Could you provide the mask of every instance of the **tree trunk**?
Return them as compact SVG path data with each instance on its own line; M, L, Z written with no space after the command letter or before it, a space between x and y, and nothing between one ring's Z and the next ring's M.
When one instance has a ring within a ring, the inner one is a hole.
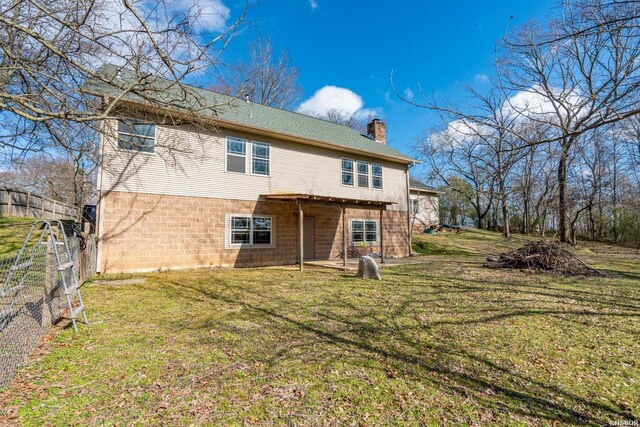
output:
M596 229L594 215L593 210L593 206L590 202L590 204L588 208L588 213L589 231L591 238L592 242L596 240Z
M613 209L612 213L613 225L613 241L617 243L618 241L618 232L617 193L617 147L616 140L614 137L613 142L613 168L612 191L612 199Z
M558 230L559 240L564 243L569 243L567 224L568 205L567 194L567 175L568 149L568 144L565 142L558 166Z
M510 237L510 221L508 208L507 204L506 197L503 197L501 210L502 208L503 230L503 236L506 237Z
M525 198L524 203L523 230L524 234L530 234L532 230L531 231L531 226L530 222L531 222L530 208L530 204L528 198Z

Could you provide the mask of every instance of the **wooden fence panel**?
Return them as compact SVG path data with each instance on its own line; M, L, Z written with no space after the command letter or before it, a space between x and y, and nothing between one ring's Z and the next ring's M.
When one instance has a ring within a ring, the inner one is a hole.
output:
M11 216L31 218L71 220L78 220L80 211L76 208L54 200L25 191L6 188L0 188L0 217L6 217Z
M96 244L95 235L91 234L83 234L84 248L79 251L78 260L78 280L81 284L96 273Z

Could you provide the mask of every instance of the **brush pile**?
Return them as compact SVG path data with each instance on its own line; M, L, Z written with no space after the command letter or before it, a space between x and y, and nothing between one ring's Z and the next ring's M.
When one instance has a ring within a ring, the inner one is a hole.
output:
M596 275L601 275L598 271L588 266L578 258L563 248L559 242L540 242L531 242L520 248L501 254L498 258L494 257L487 257L484 267L495 268L522 269L522 270L555 272L567 275L583 275L587 276Z

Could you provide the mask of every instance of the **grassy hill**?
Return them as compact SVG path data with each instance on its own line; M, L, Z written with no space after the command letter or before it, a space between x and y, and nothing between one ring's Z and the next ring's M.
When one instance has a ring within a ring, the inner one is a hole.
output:
M21 247L32 223L33 223L34 219L28 218L6 217L8 218L0 218L0 257L10 256L17 252Z

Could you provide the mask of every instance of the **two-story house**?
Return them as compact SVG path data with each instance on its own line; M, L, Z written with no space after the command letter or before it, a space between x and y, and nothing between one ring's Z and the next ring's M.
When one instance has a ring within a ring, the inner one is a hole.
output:
M402 257L410 254L409 167L416 161L386 145L386 126L375 118L368 126L368 136L350 128L319 119L230 97L195 87L179 88L169 80L154 78L159 97L171 94L182 101L160 107L131 93L120 97L121 90L108 83L111 79L122 87L135 77L135 72L108 65L101 68L105 79L86 82L82 87L85 92L110 101L119 96L117 106L102 124L100 143L101 160L98 181L99 200L97 225L98 247L98 271L117 272L208 266L259 266L293 264L307 260L343 259L345 254L374 252L387 257ZM194 121L195 97L198 105L216 106L209 112L199 110Z

